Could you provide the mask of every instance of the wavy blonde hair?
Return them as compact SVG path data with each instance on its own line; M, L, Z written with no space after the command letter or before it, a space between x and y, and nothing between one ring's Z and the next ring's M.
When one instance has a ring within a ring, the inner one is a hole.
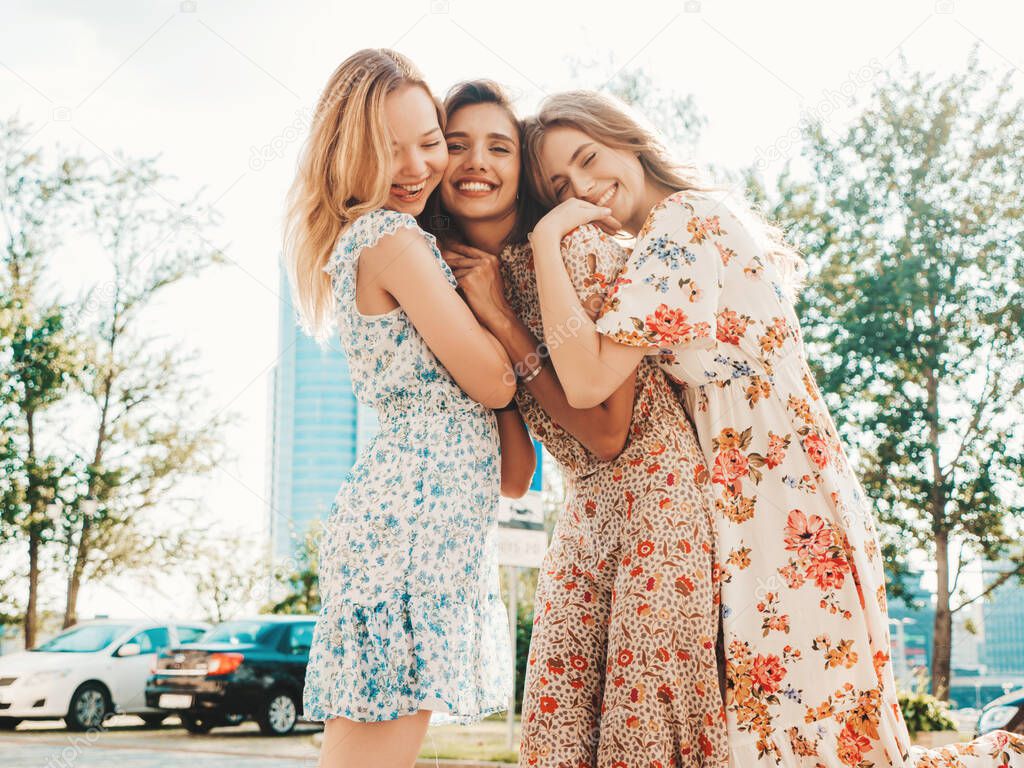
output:
M303 329L323 342L330 333L335 301L329 275L323 271L342 231L360 215L383 206L388 199L392 175L392 152L383 110L387 95L405 86L422 87L435 105L440 127L444 128L444 110L415 65L406 57L391 49L363 49L346 58L330 77L318 101L307 141L300 155L296 175L288 194L284 228L284 259L291 285L293 299Z
M551 95L542 102L536 115L524 121L523 138L529 181L534 194L543 205L550 209L559 203L542 169L541 150L546 133L555 127L569 127L581 131L595 141L616 150L628 151L636 154L646 177L676 191L700 191L707 192L727 189L704 181L695 165L676 162L671 156L659 134L626 104L609 95L587 90L574 90ZM766 254L779 271L791 296L795 296L804 272L803 259L785 240L781 229L744 201L744 205L758 227Z

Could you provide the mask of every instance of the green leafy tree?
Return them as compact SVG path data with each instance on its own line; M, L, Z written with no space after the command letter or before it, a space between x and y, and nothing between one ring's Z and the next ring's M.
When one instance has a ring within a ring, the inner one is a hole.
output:
M77 468L75 459L49 445L44 438L49 414L70 392L79 366L74 340L66 328L67 309L56 300L43 297L45 260L67 232L68 213L85 178L85 162L73 156L50 162L40 153L26 147L31 129L16 119L0 125L0 164L3 176L0 186L0 215L3 227L2 269L0 275L0 458L4 471L0 477L0 520L4 538L23 541L28 553L27 593L23 621L26 647L35 644L41 568L45 545L53 538L55 527L54 512Z
M163 568L193 553L172 526L156 524L151 511L182 512L199 504L188 494L189 482L210 472L223 457L221 431L229 417L207 409L192 354L154 330L148 310L163 295L222 259L204 234L216 221L215 212L196 197L178 202L161 193L169 179L151 159L65 157L49 163L41 151L30 146L33 131L15 118L0 122L0 163L3 169L0 210L4 248L0 276L0 477L0 541L24 543L27 551L27 597L24 607L25 645L35 644L42 559L48 554L67 571L63 626L75 623L80 585L128 570ZM89 272L96 281L80 295L66 298L68 286L53 279L62 241L72 227L83 250L94 244L106 264Z
M94 187L90 190L88 223L109 263L109 274L79 298L77 318L86 360L80 376L84 410L90 413L90 437L80 446L84 467L77 502L67 508L64 534L68 563L64 624L68 627L76 621L78 595L84 578L104 578L114 571L147 566L154 552L163 551L158 540L175 532L140 528L145 513L159 506L164 513L174 509L182 512L192 502L182 490L190 479L207 475L223 459L221 433L229 418L220 412L210 414L191 352L166 341L150 326L146 310L163 294L223 259L203 234L217 220L214 211L196 198L177 204L156 190L168 180L151 158L133 160L118 158L100 162Z
M1022 516L1022 396L1024 381L1024 104L1014 97L1010 73L999 80L981 66L975 50L963 71L945 78L901 69L882 76L856 118L838 135L817 125L808 128L804 156L810 170L808 179L784 171L772 216L793 226L790 232L811 267L800 310L812 362L887 535L884 553L892 576L905 572L909 550L923 551L935 563L938 575L931 691L942 699L948 695L953 614L1023 571L1014 520ZM964 569L978 557L1007 565L980 593L967 594L961 579ZM892 578L889 594L898 593L901 579Z
M265 607L266 612L277 614L316 614L320 609L319 574L319 544L322 534L322 525L318 522L314 522L305 533L294 549L292 556L276 566L272 575L283 595Z

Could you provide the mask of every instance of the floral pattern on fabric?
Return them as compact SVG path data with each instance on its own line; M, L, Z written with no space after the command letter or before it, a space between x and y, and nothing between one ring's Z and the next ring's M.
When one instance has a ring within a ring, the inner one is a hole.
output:
M895 694L882 562L870 506L849 464L828 411L808 367L796 315L748 212L716 194L683 190L656 204L638 235L631 258L616 277L596 323L598 331L619 342L644 348L671 378L694 422L705 459L694 479L709 483L714 495L716 535L715 579L720 584L726 659L726 708L732 766L876 767L905 764L911 743ZM914 750L919 765L946 765L935 752ZM1003 764L1002 759L971 759L970 768Z
M506 707L511 690L511 653L506 609L500 599L495 539L500 473L497 425L492 411L470 399L441 365L401 308L376 316L361 315L354 304L359 252L404 227L420 231L453 289L457 282L432 239L409 215L379 208L358 218L342 234L327 266L337 301L337 324L357 399L377 409L381 427L343 480L325 524L319 559L322 606L314 633L304 688L304 717L318 721L340 716L366 722L390 720L424 709L433 709L432 723L471 722Z
M662 372L652 361L639 366L630 435L624 451L613 461L601 462L550 418L524 385L515 397L528 426L562 466L567 496L538 578L534 625L523 700L520 765L538 768L625 768L725 766L727 758L725 723L715 655L717 620L713 580L713 526L707 482L699 488L692 479L702 457L687 416ZM607 275L617 272L628 253L594 226L579 228L563 246L563 261L581 299L596 311L607 290ZM524 245L506 248L500 257L509 304L540 341L543 333L531 248Z

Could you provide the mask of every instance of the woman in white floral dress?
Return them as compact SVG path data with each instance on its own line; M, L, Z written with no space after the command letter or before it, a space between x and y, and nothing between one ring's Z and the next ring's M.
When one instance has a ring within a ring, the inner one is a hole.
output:
M511 658L507 619L499 593L495 543L499 488L522 496L536 463L533 446L516 410L493 414L513 398L516 382L506 353L456 293L456 280L430 236L415 221L447 165L443 112L412 63L391 50L362 50L338 67L322 96L290 200L287 259L301 314L312 331L340 333L357 399L377 409L381 427L344 479L324 528L319 561L322 606L313 637L304 690L304 717L326 721L320 766L412 766L429 721L469 723L506 707L511 691Z
M670 164L654 137L643 132L624 109L606 97L583 91L548 98L526 132L536 193L556 206L531 235L544 327L576 328L572 338L551 346L551 357L571 404L584 408L602 399L651 354L678 385L707 460L694 480L711 482L716 506L716 578L720 584L726 660L726 709L731 763L736 766L881 767L917 761L921 765L1024 765L1024 742L1003 732L944 752L913 751L897 700L892 673L882 563L869 505L854 475L806 361L796 316L782 277L793 256L743 204L725 194L702 190L695 177ZM637 236L632 255L616 278L595 323L583 312L562 264L558 244L565 234L588 221ZM639 131L644 141L623 140Z

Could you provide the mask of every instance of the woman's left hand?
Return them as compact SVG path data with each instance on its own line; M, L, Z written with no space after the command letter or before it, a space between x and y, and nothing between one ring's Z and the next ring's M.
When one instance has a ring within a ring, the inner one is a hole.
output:
M490 328L492 323L512 312L505 297L503 281L501 276L499 258L493 254L459 243L452 243L442 253L443 258L450 266L468 305L482 325Z
M553 208L536 224L533 233L542 237L552 236L559 241L574 229L588 223L593 223L609 234L614 234L621 230L621 224L611 214L611 208L597 206L579 198L569 198Z

